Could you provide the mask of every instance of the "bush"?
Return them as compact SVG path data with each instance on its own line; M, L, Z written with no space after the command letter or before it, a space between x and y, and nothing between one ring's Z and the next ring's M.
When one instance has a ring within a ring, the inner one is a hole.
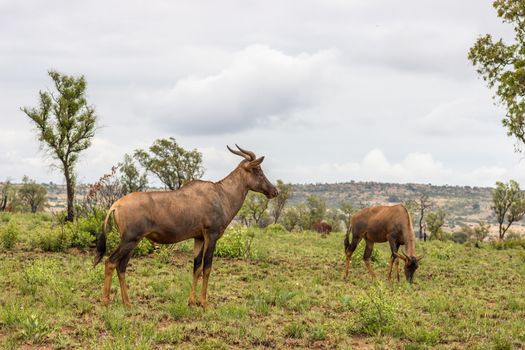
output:
M490 247L497 250L504 250L517 248L521 248L525 249L525 239L510 239L512 240L506 239L508 240L501 240L491 241L490 243Z
M71 232L65 229L59 228L50 228L39 231L35 238L31 243L33 249L35 248L39 248L44 251L55 252L62 252L66 250L71 247L72 238L71 236Z
M98 213L95 215L91 215L84 217L79 217L76 221L67 223L64 228L70 232L71 236L71 246L76 247L80 249L87 249L93 247L95 244L96 239L98 235L101 230L103 219L103 213Z
M252 230L241 228L240 227L227 230L224 234L218 241L216 246L215 255L220 257L239 258L253 258L255 255L252 246L254 237L254 233Z
M266 227L266 231L272 233L283 233L288 231L280 224L271 224Z
M462 231L460 231L452 233L450 240L451 240L456 243L463 244L468 240L468 234Z
M370 335L379 335L390 332L396 320L396 313L399 308L397 296L386 289L380 282L379 284L369 289L367 293L358 297L356 301L358 313L358 331Z
M142 239L134 250L133 253L134 256L143 256L151 254L154 250L153 244L147 239Z
M10 221L11 217L11 213L7 212L0 212L0 222L4 223L8 223Z
M2 245L5 249L10 250L14 248L20 234L20 229L18 225L14 222L10 221L7 226L3 228L0 232L0 241Z

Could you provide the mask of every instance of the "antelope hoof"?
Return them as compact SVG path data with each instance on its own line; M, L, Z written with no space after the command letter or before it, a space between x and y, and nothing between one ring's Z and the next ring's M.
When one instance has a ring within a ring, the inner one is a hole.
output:
M124 306L128 309L131 309L132 305L130 302L124 302Z
M197 303L197 305L203 308L204 309L206 309L206 300L201 299L201 301L200 299Z
M104 298L102 299L102 303L104 306L108 306L110 302L110 299L108 298Z
M196 304L195 298L191 297L188 300L188 306L195 306Z

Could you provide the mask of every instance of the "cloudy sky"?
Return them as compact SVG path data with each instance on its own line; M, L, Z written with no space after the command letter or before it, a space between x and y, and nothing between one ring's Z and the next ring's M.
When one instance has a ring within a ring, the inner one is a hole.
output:
M513 152L513 143L501 125L502 110L494 106L490 93L466 58L468 49L480 34L488 33L509 38L512 30L498 20L489 0L410 0L393 2L389 0L217 1L18 1L0 0L0 180L9 177L18 182L25 173L41 182L64 182L40 149L31 124L19 107L36 105L38 90L52 87L46 71L52 68L68 74L84 74L88 82L88 100L97 110L100 127L91 148L82 155L78 168L80 182L93 182L132 150L149 146L156 138L172 136L185 148L197 148L203 153L206 179L217 180L228 173L240 159L227 152L225 145L236 143L267 157L263 166L269 178L297 183L320 182L342 182L351 180L469 185L492 185L496 180L513 178L525 182L524 157Z

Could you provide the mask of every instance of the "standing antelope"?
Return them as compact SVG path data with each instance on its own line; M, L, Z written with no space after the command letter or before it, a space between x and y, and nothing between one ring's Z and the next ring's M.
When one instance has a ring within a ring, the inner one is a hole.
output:
M270 199L278 194L277 190L266 178L260 166L265 157L256 158L255 154L238 147L238 151L227 146L230 152L245 158L228 176L216 183L207 181L193 180L178 190L159 192L138 192L129 194L115 202L111 207L105 219L102 231L97 240L97 254L94 260L94 266L100 262L106 251L106 227L112 212L120 235L120 244L106 261L103 289L103 304L108 305L113 271L117 270L123 302L126 306L130 306L125 277L126 268L133 250L142 238L146 238L155 243L170 244L194 238L194 257L193 282L188 302L190 306L196 304L195 298L196 286L201 274L203 279L199 305L205 308L208 281L212 266L212 261L216 243L241 207L249 190L262 193Z
M346 279L348 275L351 258L361 239L365 239L366 245L364 253L364 260L370 274L375 277L370 260L374 243L389 242L392 254L390 260L388 278L391 279L392 267L395 262L396 266L397 278L399 282L399 258L405 262L404 270L407 281L412 283L414 273L418 267L418 263L424 256L419 257L415 256L415 237L410 216L407 209L401 204L392 206L375 206L363 209L354 214L351 221L351 227L347 232L344 242L346 257L346 263L343 278ZM398 250L401 244L406 246L406 253L398 254ZM352 240L350 244L349 237L350 230L352 231Z

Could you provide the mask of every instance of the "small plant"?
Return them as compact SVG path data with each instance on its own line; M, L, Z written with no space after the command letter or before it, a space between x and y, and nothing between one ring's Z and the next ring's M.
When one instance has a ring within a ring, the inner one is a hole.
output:
M255 254L252 248L253 238L254 240L254 234L252 230L241 228L233 228L225 232L222 238L218 240L216 248L215 255L220 257L237 258L246 259L253 258Z
M47 323L41 316L33 314L32 313L29 317L22 319L20 323L22 329L21 333L25 339L29 340L35 344L41 343L47 335L49 331L49 327Z
M310 340L313 341L321 341L325 340L327 336L325 327L324 327L320 325L317 325L313 327L310 332Z
M381 335L390 331L396 320L396 310L398 310L398 304L396 295L392 293L389 293L382 283L378 283L377 285L369 289L367 293L363 296L359 296L356 300L359 315L358 330L366 334L373 335Z
M6 250L10 250L14 248L18 240L18 238L20 234L20 229L18 225L14 222L12 221L7 224L7 226L0 231L0 240L2 245Z
M286 337L293 338L302 338L306 330L306 326L304 325L305 324L292 322L286 326L284 330L285 334Z

